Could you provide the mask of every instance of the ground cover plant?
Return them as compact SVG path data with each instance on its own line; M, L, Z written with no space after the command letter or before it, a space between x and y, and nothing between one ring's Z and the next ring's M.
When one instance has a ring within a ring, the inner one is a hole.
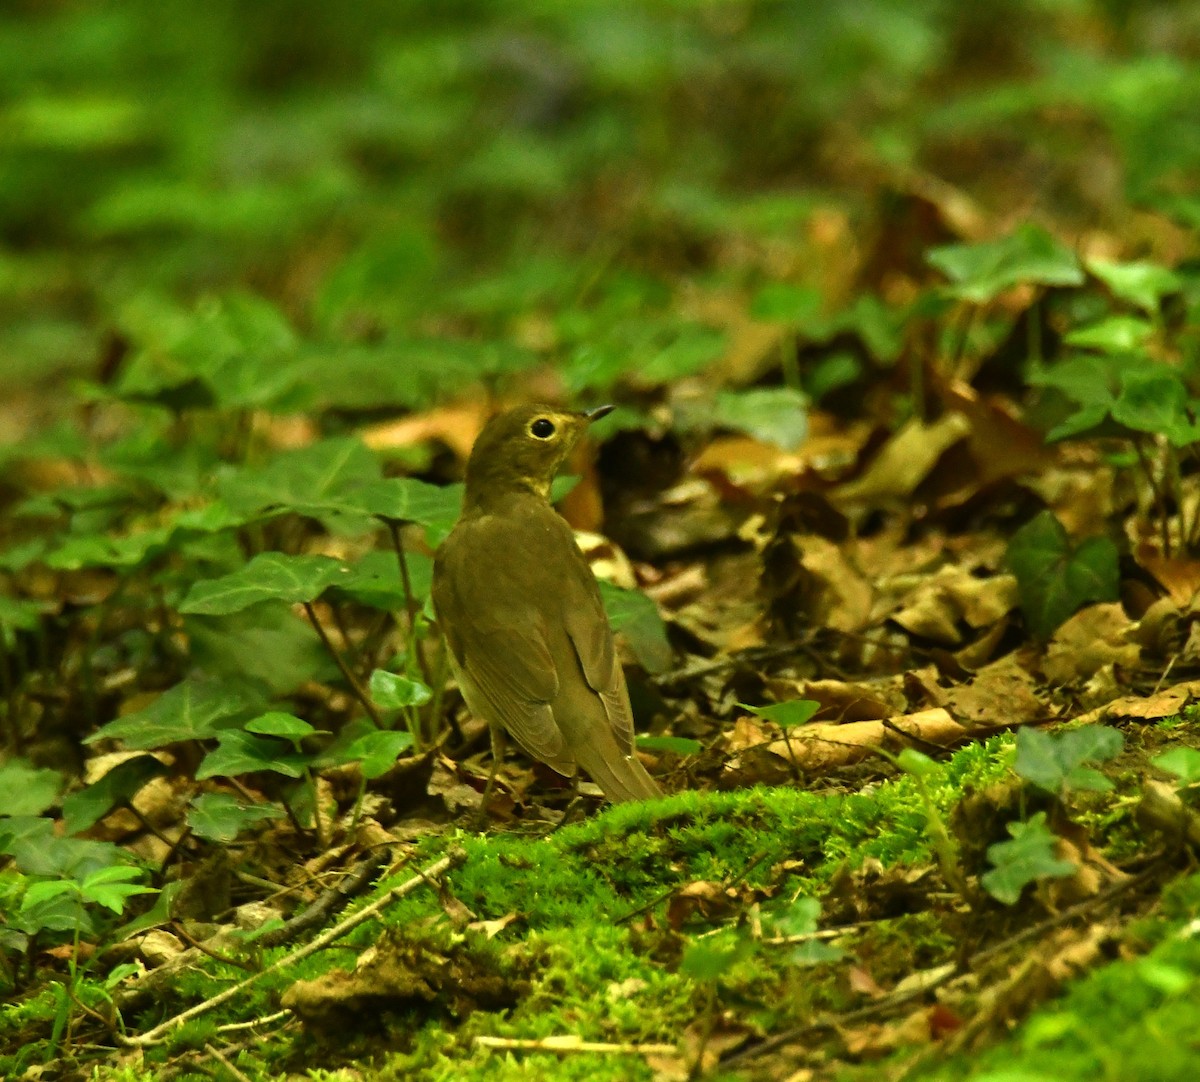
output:
M852 1079L1193 1077L1198 987L1200 456L1200 280L1199 18L1185 5L1011 0L977 9L938 2L553 4L163 5L21 3L0 17L0 1065L4 1078ZM595 570L624 657L644 761L669 796L619 808L512 754L487 805L488 738L455 689L430 600L433 552L456 521L465 455L490 412L526 400L616 406L553 490Z

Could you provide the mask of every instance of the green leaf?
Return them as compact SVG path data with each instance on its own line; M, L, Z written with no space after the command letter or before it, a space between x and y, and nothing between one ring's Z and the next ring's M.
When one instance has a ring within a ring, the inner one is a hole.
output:
M379 549L367 553L350 565L348 574L330 587L337 596L344 596L366 606L386 611L400 609L405 606L406 599L396 553L390 550ZM405 557L415 600L422 605L431 594L433 559L421 552L407 551Z
M824 304L820 291L814 288L773 281L762 287L751 300L750 313L754 319L782 322L802 327L818 320Z
M283 817L285 813L279 806L271 804L245 804L229 793L204 793L193 799L187 818L188 823L193 833L202 838L221 844L234 842L242 831L258 823Z
M371 674L369 681L370 694L375 703L384 709L400 709L423 705L432 698L432 690L420 681L380 669L375 669Z
M1060 796L1070 789L1104 791L1112 788L1112 782L1086 764L1106 761L1119 754L1124 745L1123 736L1118 730L1100 725L1090 725L1054 734L1029 727L1019 729L1014 767L1016 773L1049 793Z
M220 732L217 747L210 752L197 768L195 776L197 781L216 776L230 777L261 771L270 771L294 778L303 777L310 760L309 756L289 750L278 740L258 737L240 730Z
M403 752L409 749L414 743L412 734L403 730L373 730L364 733L341 747L328 749L314 762L314 766L324 767L360 761L363 777L369 780L379 777L392 767Z
M808 424L808 402L805 394L788 387L719 392L712 419L719 425L739 431L787 450L793 450L806 439Z
M156 888L129 882L143 874L141 869L135 867L115 865L96 870L85 878L81 886L81 896L86 903L99 904L119 915L124 909L125 903L129 897L141 894L157 893Z
M1085 278L1074 252L1037 225L1025 224L1008 236L993 241L945 246L928 252L928 261L949 278L952 284L948 290L951 295L976 304L985 304L1012 287L1026 283L1054 286L1080 285Z
M128 804L140 789L152 779L167 773L167 767L153 755L136 755L114 767L98 780L84 789L70 794L63 801L64 826L68 833L74 834L87 830L116 807Z
M1076 867L1073 862L1057 858L1054 853L1056 838L1046 825L1044 811L1025 822L1016 821L1008 824L1007 829L1013 840L989 845L987 856L993 867L982 875L980 881L989 894L1005 905L1015 905L1026 885L1041 879L1066 877L1074 873Z
M240 611L263 601L276 600L291 604L316 600L329 586L351 573L339 560L319 555L290 555L278 552L264 552L236 571L219 578L195 583L179 605L179 612L187 614L226 615Z
M121 740L128 748L140 750L159 748L175 742L190 740L206 740L236 724L240 715L261 705L265 696L258 686L246 680L214 680L192 677L165 692L148 707L109 723L85 739L85 744L102 740Z
M938 763L923 753L911 748L904 748L897 757L897 763L903 771L916 777L925 778L937 774L941 769Z
M275 736L294 742L321 731L314 728L310 723L292 714L280 711L270 711L245 723L243 727L246 731L265 736Z
M785 729L805 724L821 709L819 701L800 699L757 707L741 703L737 704L743 709Z
M362 487L352 493L350 499L367 513L384 519L416 523L425 527L431 545L436 546L451 530L460 513L464 489L462 484L437 486L412 478L388 478Z
M43 615L53 607L46 602L0 596L0 646L10 650L15 646L18 632L35 631L39 626Z
M1182 785L1189 786L1200 783L1200 750L1191 747L1177 746L1155 757L1152 761L1152 765L1177 777Z
M47 768L35 768L28 761L17 758L0 764L0 816L39 816L53 805L63 784L63 777L58 771Z
M1065 337L1065 343L1074 347L1118 354L1132 352L1142 348L1153 332L1153 326L1143 318L1127 315L1112 315L1092 324L1072 330Z
M638 734L636 738L636 747L654 752L667 752L683 756L695 755L701 751L703 746L701 742L693 739L679 737L659 736L653 736L646 734Z
M680 965L680 972L693 980L704 983L713 983L728 972L736 964L749 955L752 945L748 939L726 935L697 940L690 943L685 950Z
M1142 368L1129 368L1120 374L1120 393L1110 409L1113 419L1128 428L1153 435L1167 434L1172 430L1189 422L1185 412L1188 400L1187 389L1178 373L1162 365L1152 364Z
M606 582L599 582L600 592L613 632L624 635L638 661L646 671L653 674L663 672L670 668L674 654L667 637L665 625L654 601L639 591L622 589Z
M1140 308L1152 316L1159 308L1163 297L1181 290L1183 283L1179 276L1169 269L1150 262L1133 262L1123 263L1094 258L1086 262L1087 270L1101 280L1115 296Z
M217 486L221 498L234 511L244 515L275 514L289 512L318 519L330 529L342 533L363 533L375 527L374 521L356 502L355 492L381 480L381 468L377 458L360 440L352 438L326 439L305 448L281 453L261 468L244 468L222 479Z
M193 663L198 670L233 681L243 680L248 656L255 658L255 676L261 680L264 690L276 696L287 695L307 682L336 679L340 674L308 620L297 617L291 606L283 602L268 601L225 616L186 616L184 625L190 644Z
M1013 535L1004 560L1017 578L1020 606L1032 631L1044 639L1080 607L1091 602L1115 601L1119 595L1118 551L1111 539L1102 537L1090 538L1073 548L1063 526L1051 512L1043 511Z

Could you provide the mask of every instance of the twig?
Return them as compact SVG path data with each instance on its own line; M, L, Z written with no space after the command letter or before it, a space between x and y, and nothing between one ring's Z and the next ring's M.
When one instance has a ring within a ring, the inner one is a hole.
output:
M423 679L427 686L431 686L432 678L427 662L417 642L417 621L419 614L419 608L413 592L411 577L400 528L400 523L393 519L385 519L397 557L402 584L405 594L405 608L408 618L408 646L410 653L414 654Z
M210 1043L205 1043L205 1049L209 1055L225 1068L233 1077L238 1082L251 1082L250 1078L242 1072L221 1052L216 1047Z
M274 1013L244 1022L230 1023L217 1027L216 1032L224 1034L239 1032L255 1028L286 1019L292 1016L293 1012L285 1009Z
M314 606L311 602L303 602L303 607L309 620L325 648L332 658L350 687L352 693L378 728L383 729L385 727L372 701L359 681L349 668L340 653L333 644L317 617Z
M388 853L384 850L370 855L358 863L347 875L325 891L313 902L279 926L259 936L255 942L265 948L279 946L295 938L303 932L324 922L334 909L343 904L366 887L375 873L388 858Z
M551 1036L539 1039L521 1039L479 1035L473 1037L476 1045L485 1048L511 1050L547 1051L561 1054L582 1052L593 1053L664 1055L680 1055L679 1049L674 1045L652 1043L648 1044L630 1043L588 1042L574 1035Z
M172 1029L242 994L246 988L264 976L278 971L299 961L324 948L398 899L410 893L418 887L462 864L467 858L466 850L456 846L446 855L402 884L387 891L373 902L349 916L308 943L263 969L204 1001L166 1020L145 1033L134 1037L118 1038L127 1046L146 1047L162 1041Z

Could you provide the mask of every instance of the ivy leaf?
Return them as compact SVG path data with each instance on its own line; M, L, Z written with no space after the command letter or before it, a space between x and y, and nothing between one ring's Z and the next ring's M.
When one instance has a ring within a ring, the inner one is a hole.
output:
M1150 315L1156 314L1163 297L1180 291L1183 284L1179 276L1169 269L1150 262L1130 262L1124 263L1094 258L1087 261L1087 270L1103 282L1113 295L1138 307Z
M121 740L129 748L139 750L159 748L174 742L190 740L207 740L237 723L238 716L262 704L264 696L258 686L249 681L233 680L210 680L193 676L165 692L148 707L107 724L85 739L85 744L108 739Z
M793 450L806 439L808 424L808 399L802 392L786 387L719 392L712 419L719 425L745 433L761 441L773 444L785 450Z
M294 778L303 777L310 760L309 756L289 750L278 740L258 737L240 730L220 732L217 747L210 751L197 769L195 776L197 780L220 776L230 777L261 771L270 771Z
M1084 274L1073 251L1040 227L1032 224L1025 224L1006 237L981 243L951 245L933 249L928 254L928 261L950 279L949 295L977 304L985 304L1012 287L1025 283L1053 286L1080 285L1084 280Z
M1191 786L1200 781L1200 750L1190 747L1180 746L1171 749L1159 755L1152 760L1152 765L1177 777L1182 785Z
M725 974L740 961L748 956L751 950L751 943L747 938L723 936L697 940L690 943L684 952L679 971L694 980L705 983L712 983Z
M345 596L370 607L386 611L402 608L407 602L396 553L381 549L369 552L349 566L347 574L331 586L338 596ZM433 560L421 552L405 552L405 559L415 600L422 604L431 592Z
M1117 600L1119 588L1118 554L1115 544L1106 537L1090 538L1073 548L1064 527L1050 511L1044 511L1017 531L1009 545L1004 560L1017 579L1020 605L1032 632L1045 639L1064 621L1085 603Z
M179 605L179 611L184 614L225 615L238 612L262 601L276 600L291 604L314 601L333 583L351 573L339 560L319 555L293 555L277 552L266 552L258 555L238 570L219 578L195 583Z
M40 624L41 617L53 607L46 602L0 596L0 645L7 649L12 649L16 643L16 637L19 632L36 630Z
M112 768L97 781L82 790L69 794L63 801L64 825L68 833L75 834L87 830L116 807L126 805L140 789L152 779L167 773L167 767L153 755L136 755Z
M243 727L246 731L265 736L275 736L295 742L321 731L314 728L310 723L292 714L280 711L270 711L245 723Z
M385 519L401 522L412 522L425 527L430 544L434 546L440 543L453 527L460 513L464 489L462 484L437 486L412 478L388 478L362 487L351 495L351 500L369 514Z
M646 671L653 674L666 671L672 664L674 653L667 638L665 625L654 601L639 591L623 589L600 581L600 592L613 631L624 635L638 661Z
M805 724L820 710L821 704L815 700L797 699L780 703L757 707L739 703L739 707L755 715L763 718L785 729Z
M243 830L264 821L283 817L285 813L280 807L270 804L247 804L228 793L205 793L194 798L186 819L193 833L200 837L222 844L232 843Z
M339 747L328 749L313 764L322 767L360 762L363 776L368 780L379 777L392 767L403 752L409 749L414 743L412 734L404 730L370 730Z
M1178 374L1162 365L1149 365L1143 368L1128 368L1120 374L1120 393L1111 408L1111 415L1115 421L1134 431L1155 434L1169 434L1178 427L1188 425L1186 410L1188 399L1187 388Z
M318 519L333 531L347 534L368 532L375 524L356 502L353 492L381 480L381 468L377 458L361 441L353 438L325 439L306 448L281 453L262 467L241 469L225 477L217 486L221 498L233 511L245 515L272 514L290 512Z
M0 765L0 816L19 817L40 815L53 805L63 784L63 777L58 771L47 768L36 768L24 759L13 759Z
M1117 354L1134 352L1142 348L1153 332L1153 328L1149 321L1143 318L1129 315L1111 315L1099 321L1071 331L1065 337L1066 344L1082 349L1090 349Z
M1113 784L1103 775L1085 764L1106 761L1119 754L1124 745L1123 735L1117 730L1103 725L1090 725L1054 734L1024 726L1018 733L1016 758L1013 766L1017 774L1046 791L1057 796L1069 789L1108 791Z
M1027 820L1009 823L1007 829L1013 840L990 845L986 854L993 867L982 875L980 881L989 894L1005 905L1014 905L1028 884L1044 878L1061 878L1073 874L1076 867L1073 862L1057 858L1054 851L1056 836L1046 827L1044 811Z
M369 688L372 699L383 709L400 709L423 705L432 698L432 690L421 681L380 669L376 669L371 674L369 681Z

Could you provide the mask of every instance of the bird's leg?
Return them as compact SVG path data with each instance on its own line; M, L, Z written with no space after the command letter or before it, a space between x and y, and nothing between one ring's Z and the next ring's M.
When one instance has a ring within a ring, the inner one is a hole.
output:
M496 725L488 725L492 750L492 763L488 778L482 796L479 810L476 816L473 829L481 832L487 821L491 795L494 789L498 771L504 755L507 741L503 729Z
M575 820L586 802L586 798L579 791L579 785L581 776L578 771L570 777L571 793L571 798L560 820L550 833L553 833Z

